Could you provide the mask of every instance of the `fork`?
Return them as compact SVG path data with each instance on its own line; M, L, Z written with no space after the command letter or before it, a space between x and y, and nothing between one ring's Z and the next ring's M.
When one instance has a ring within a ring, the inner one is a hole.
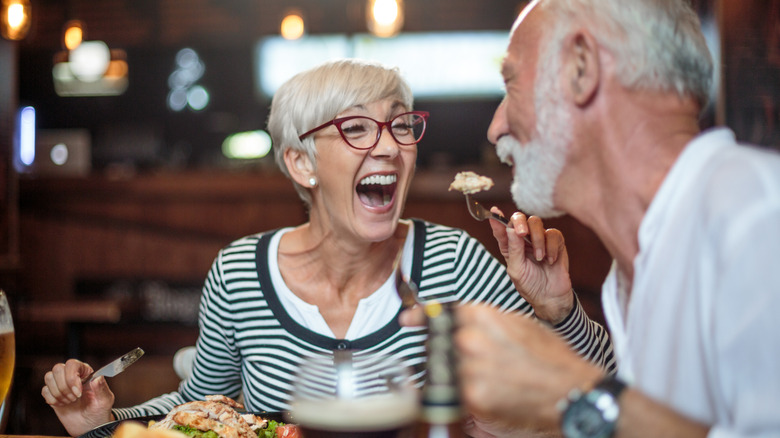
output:
M470 215L479 221L483 221L487 219L494 219L500 222L506 226L510 225L509 224L508 220L502 215L492 212L470 196L469 194L465 194L466 202ZM524 240L531 245L531 242L527 236L524 236Z
M393 268L396 277L395 279L397 292L402 302L402 307L406 309L418 304L422 306L425 305L418 300L418 289L412 280L403 275L400 264L402 257L403 247L398 251L393 264Z

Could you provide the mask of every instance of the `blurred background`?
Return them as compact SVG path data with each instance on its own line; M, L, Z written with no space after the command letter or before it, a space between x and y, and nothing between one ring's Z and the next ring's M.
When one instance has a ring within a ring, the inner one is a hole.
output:
M525 1L501 0L0 0L0 182L0 286L8 292L16 321L17 366L13 389L4 411L8 433L63 435L64 431L40 395L44 373L56 363L75 356L96 366L139 345L148 352L140 362L110 382L122 407L177 388L178 380L171 365L174 352L195 342L197 307L201 284L219 248L244 235L304 222L306 214L289 181L278 172L268 154L271 144L264 129L274 88L294 73L334 57L364 57L399 66L416 94L415 109L430 111L429 129L419 148L418 170L405 214L466 229L498 256L488 225L469 218L462 196L446 190L456 172L468 169L493 177L497 186L479 198L511 213L509 169L497 163L493 147L486 142L486 129L503 93L499 67L508 39L508 31ZM780 143L780 0L699 0L694 2L718 68L711 104L701 117L702 128L728 123L742 140L774 148ZM599 286L610 265L609 256L591 232L569 217L546 222L564 231L569 246L573 284L590 315L600 320Z

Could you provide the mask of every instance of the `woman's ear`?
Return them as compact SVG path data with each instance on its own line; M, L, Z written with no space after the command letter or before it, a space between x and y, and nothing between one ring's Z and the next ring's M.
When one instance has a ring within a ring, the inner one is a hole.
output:
M599 59L598 44L592 36L585 31L579 31L570 35L564 42L563 46L565 83L573 102L578 106L584 106L592 100L598 89L601 73Z
M306 187L311 187L316 185L316 181L313 163L305 152L293 148L289 148L284 151L284 161L292 179L300 185ZM311 184L313 180L315 184Z

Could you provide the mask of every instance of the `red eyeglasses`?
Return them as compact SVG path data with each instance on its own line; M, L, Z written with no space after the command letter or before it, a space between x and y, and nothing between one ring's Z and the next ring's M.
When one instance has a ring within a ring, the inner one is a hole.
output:
M359 150L366 150L371 149L377 145L381 136L382 127L387 127L390 134L399 145L410 145L418 143L422 138L425 132L429 113L424 111L413 111L397 115L387 122L381 122L365 116L351 116L333 119L299 136L300 141L314 133L331 125L335 125L341 136L349 146Z

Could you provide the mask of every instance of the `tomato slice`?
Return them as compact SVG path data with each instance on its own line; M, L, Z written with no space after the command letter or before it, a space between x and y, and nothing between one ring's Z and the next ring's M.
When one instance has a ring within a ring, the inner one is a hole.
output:
M291 425L286 425L276 427L275 431L278 438L300 438L301 436L299 428L295 425Z

